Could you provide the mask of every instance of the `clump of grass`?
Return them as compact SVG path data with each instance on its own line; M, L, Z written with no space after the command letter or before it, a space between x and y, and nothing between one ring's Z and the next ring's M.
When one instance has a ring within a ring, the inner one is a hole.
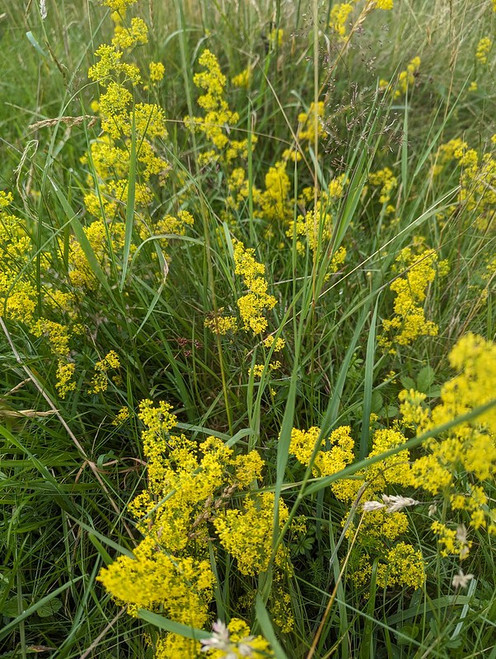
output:
M9 1L0 19L0 34L5 54L0 122L6 155L0 167L0 313L4 379L0 393L3 495L0 647L6 657L45 653L53 657L129 656L378 657L491 657L494 632L495 435L494 252L496 145L490 121L494 113L492 26L495 15L490 1L419 2L292 3L174 3L172 8L130 0L106 0L81 10L73 3L55 6L29 2L24 14Z

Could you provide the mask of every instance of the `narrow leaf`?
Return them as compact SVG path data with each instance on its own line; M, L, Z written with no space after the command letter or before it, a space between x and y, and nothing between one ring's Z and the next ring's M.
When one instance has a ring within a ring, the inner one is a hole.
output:
M144 609L139 609L137 613L138 617L147 622L162 630L195 640L205 639L210 637L209 633L174 621Z

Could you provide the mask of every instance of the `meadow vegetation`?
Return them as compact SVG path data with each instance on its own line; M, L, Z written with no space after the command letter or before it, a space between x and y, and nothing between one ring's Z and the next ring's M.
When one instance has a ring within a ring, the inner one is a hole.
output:
M371 659L496 657L495 543L496 539L496 256L495 0L198 0L98 0L51 2L6 0L0 15L2 74L0 81L0 355L0 480L1 496L0 657L184 659L254 657Z

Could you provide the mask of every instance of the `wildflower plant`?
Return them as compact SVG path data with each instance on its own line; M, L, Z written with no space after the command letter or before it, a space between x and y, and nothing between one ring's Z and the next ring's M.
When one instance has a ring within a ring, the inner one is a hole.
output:
M446 2L421 0L413 13L394 0L351 0L347 2L277 3L274 13L261 2L160 4L126 0L105 0L82 10L69 0L59 7L29 2L22 20L8 0L0 19L0 37L8 53L0 93L9 93L0 111L5 158L0 163L0 333L3 379L0 385L0 472L5 513L0 518L0 543L5 564L0 570L0 650L10 656L55 650L56 656L242 658L484 656L493 642L496 443L495 244L496 172L490 86L493 69L493 1L455 1L446 20Z

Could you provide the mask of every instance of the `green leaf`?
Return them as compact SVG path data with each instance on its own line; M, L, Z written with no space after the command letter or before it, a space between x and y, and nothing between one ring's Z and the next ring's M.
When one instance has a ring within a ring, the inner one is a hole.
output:
M424 366L419 372L417 376L417 390L423 393L427 393L427 392L433 383L435 378L435 374L433 369L429 366Z
M411 377L407 376L400 376L400 381L403 387L408 390L412 389L416 389L416 384L414 380Z
M137 613L138 617L147 622L162 630L195 640L205 639L210 637L209 633L205 631L196 629L180 623L176 622L145 609L139 609Z
M5 616L11 618L15 618L19 613L19 601L16 595L5 602L1 609L1 613ZM20 604L21 612L27 608L28 604L26 600L22 599Z
M441 387L438 385L434 385L429 388L427 392L427 396L431 398L436 398L440 397L441 393Z
M365 367L364 386L363 411L359 456L360 460L366 457L368 453L369 444L370 422L370 416L372 409L372 397L374 362L375 354L377 313L379 298L378 296L376 303L371 322L367 344Z
M29 41L31 44L37 51L39 53L44 57L47 57L47 54L40 45L39 43L31 31L27 31L29 32L26 32L26 36Z
M81 576L69 581L68 582L40 600L25 610L12 621L3 627L0 631L0 641L7 636L24 620L35 613L47 603L69 588L74 584L79 582L83 577Z
M398 644L402 645L406 645L410 644L409 638L413 640L417 638L420 629L418 625L405 625L397 630L402 634L398 636Z
M108 283L107 278L100 265L92 247L87 237L82 225L77 216L77 214L71 207L67 199L56 183L51 179L49 179L53 187L57 197L70 223L79 244L88 262L88 264L93 273L107 293L115 303L115 299Z
M271 645L276 659L287 659L287 656L279 643L275 633L263 600L259 594L256 595L255 608L257 619L263 634L266 639Z
M81 521L76 518L69 515L70 518L85 530L92 536L93 536L92 541L96 538L102 542L102 543L107 545L118 551L121 555L122 554L134 559L134 555L131 551L102 534L100 533L90 526Z
M43 604L38 610L37 613L39 617L46 618L50 617L60 610L62 606L62 602L59 598L55 598Z
M375 413L379 413L383 406L383 398L382 394L378 391L374 391L372 394L371 399L371 412Z
M99 553L103 560L106 566L110 565L113 561L112 557L111 557L102 544L92 533L88 533L88 538L95 547Z
M393 418L397 416L399 411L397 406L393 405L389 405L382 407L379 413L380 418L381 417L385 417L389 419Z
M137 159L136 148L136 137L135 116L133 111L132 117L131 138L130 163L128 185L128 195L126 209L125 232L122 266L122 272L120 286L120 290L123 290L127 272L132 236L134 222L135 202L135 195L136 173L137 169L136 164Z

